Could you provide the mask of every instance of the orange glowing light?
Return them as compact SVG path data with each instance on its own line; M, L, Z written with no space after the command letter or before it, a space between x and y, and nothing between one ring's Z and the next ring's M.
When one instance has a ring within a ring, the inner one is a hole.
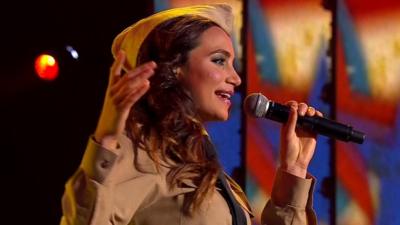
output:
M53 80L57 77L59 72L59 68L58 64L56 60L53 56L46 54L41 54L36 58L35 63L35 70L37 74L41 79L48 80Z

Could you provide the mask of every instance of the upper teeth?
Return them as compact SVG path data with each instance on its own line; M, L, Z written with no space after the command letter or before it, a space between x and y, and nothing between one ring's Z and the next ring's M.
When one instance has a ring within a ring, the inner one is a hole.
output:
M222 93L219 93L222 97L230 99L229 98L232 96L229 94L224 92L220 92Z

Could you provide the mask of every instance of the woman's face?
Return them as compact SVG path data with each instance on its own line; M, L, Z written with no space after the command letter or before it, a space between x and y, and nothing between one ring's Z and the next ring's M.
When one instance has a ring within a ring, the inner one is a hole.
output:
M233 67L234 51L231 39L221 28L214 26L201 33L203 34L199 38L199 45L189 52L187 64L182 69L180 78L184 85L190 92L201 118L202 122L220 120L227 120L231 103L231 98L234 93L234 88L240 84L241 80Z

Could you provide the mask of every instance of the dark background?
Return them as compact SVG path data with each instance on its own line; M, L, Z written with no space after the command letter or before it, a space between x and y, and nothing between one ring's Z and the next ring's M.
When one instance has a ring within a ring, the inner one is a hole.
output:
M109 68L113 61L110 48L113 38L126 27L153 12L153 1L80 1L72 0L47 1L9 2L7 7L2 7L1 28L2 52L0 82L0 125L1 169L2 173L1 184L3 196L1 202L6 209L0 224L58 224L61 216L61 199L65 183L79 165L88 137L94 131L101 108L108 77ZM44 52L54 54L60 62L60 73L58 78L52 82L40 80L35 74L33 65L35 57ZM74 60L64 48L68 45L73 47L79 52L79 60Z

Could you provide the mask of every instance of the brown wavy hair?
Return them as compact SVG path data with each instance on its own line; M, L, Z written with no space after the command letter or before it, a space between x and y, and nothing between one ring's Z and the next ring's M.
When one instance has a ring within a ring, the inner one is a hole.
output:
M153 60L158 64L154 75L150 79L150 90L132 107L127 124L127 130L135 146L145 149L153 160L158 168L167 161L174 162L167 164L171 169L167 176L167 180L170 188L184 186L184 180L190 179L198 188L193 192L186 194L183 205L183 212L190 215L198 209L203 201L213 193L220 167L216 158L208 156L204 139L204 129L189 91L185 89L175 74L174 69L187 63L189 52L199 44L199 38L204 31L211 27L218 25L208 19L197 16L181 16L169 20L157 26L146 38L140 49L137 61L137 65Z

